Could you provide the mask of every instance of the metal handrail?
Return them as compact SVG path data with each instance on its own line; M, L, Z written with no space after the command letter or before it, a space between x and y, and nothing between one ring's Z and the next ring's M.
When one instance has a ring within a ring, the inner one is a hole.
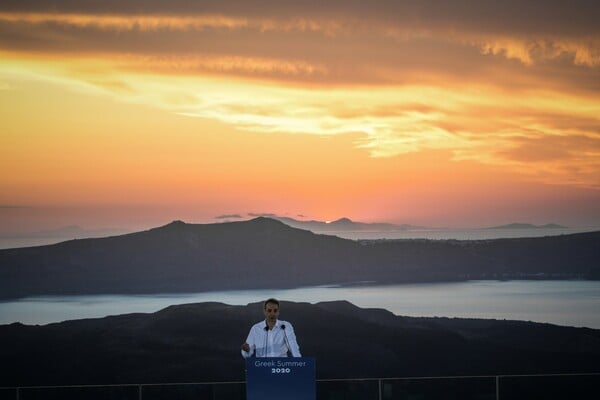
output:
M600 372L587 372L585 373L560 373L538 374L503 374L481 375L465 375L443 376L422 376L414 377L410 376L398 377L363 378L347 378L325 379L317 379L317 382L322 381L322 382L345 381L363 381L386 380L417 380L440 379L464 379L487 378L494 378L498 377L501 378L524 377L542 377L565 376L600 376ZM240 382L245 384L245 381Z
M382 381L413 380L469 379L494 379L496 387L496 399L500 400L500 392L499 390L500 380L504 378L522 378L551 377L600 376L600 372L589 372L587 373L561 373L539 374L510 374L488 375L469 375L447 376L393 377L367 378L345 378L323 379L317 379L316 382L357 382L376 381L378 384L378 399L382 399ZM139 383L117 384L100 384L78 385L54 385L0 387L0 390L15 390L16 400L19 400L21 391L24 390L74 388L84 388L137 387L139 400L142 400L143 387L172 386L210 385L246 384L246 381L214 381L212 382L191 382L169 383Z

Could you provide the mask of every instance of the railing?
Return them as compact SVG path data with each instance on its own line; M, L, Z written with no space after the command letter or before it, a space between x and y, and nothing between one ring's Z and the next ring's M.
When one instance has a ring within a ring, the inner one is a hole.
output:
M317 379L317 400L385 400L408 399L430 400L437 399L484 400L557 399L593 399L600 398L600 373L580 373L576 374L502 375L386 378L358 379ZM215 382L193 383L94 385L11 387L0 388L0 400L36 400L40 399L81 400L107 399L114 400L155 400L159 399L180 400L192 399L221 400L245 400L245 381L237 382Z

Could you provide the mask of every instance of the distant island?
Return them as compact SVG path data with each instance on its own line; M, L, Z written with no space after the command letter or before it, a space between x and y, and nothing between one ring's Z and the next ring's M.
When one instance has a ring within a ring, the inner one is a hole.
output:
M587 232L598 230L598 227L567 227L556 224L535 225L527 223L515 223L497 226L468 228L436 227L421 226L406 224L395 224L382 222L372 223L357 222L345 217L332 221L302 220L270 214L266 214L261 217L274 219L294 228L310 231L314 233L332 235L351 240L405 239L462 240L478 240L504 238L534 237ZM23 232L0 232L0 249L31 247L55 244L66 240L77 239L97 238L127 234L133 231L115 228L95 229L86 229L76 225L72 225L54 229ZM219 223L240 222L247 222L241 214L225 214L214 217Z
M316 233L323 232L357 232L362 231L385 232L403 231L417 229L422 229L425 227L406 224L376 223L369 223L357 222L345 217L332 221L316 221L318 220L302 221L287 217L274 216L272 218L280 221L289 226L301 229L309 230Z
M290 227L277 220L261 217L249 221L211 224L189 224L179 221L146 231L111 237L73 240L46 246L0 250L0 298L7 299L38 295L168 293L270 288L283 288L368 281L385 284L415 282L454 281L474 279L600 279L600 232L595 232L532 238L483 240L475 241L406 239L402 240L349 240Z
M513 223L511 224L503 225L485 228L483 229L541 229L566 229L567 227L561 225L550 223L552 224L539 225L535 225L527 223Z
M600 330L566 327L528 322L446 318L421 318L397 316L382 309L361 309L343 300L313 304L282 302L282 318L294 323L303 355L317 358L317 379L425 376L447 376L595 372L600 371ZM172 306L152 314L131 314L95 319L78 320L40 326L29 326L20 324L0 325L0 361L3 365L0 386L103 384L181 382L244 381L244 367L239 348L251 325L262 318L261 305L233 306L215 302Z
M354 221L349 218L344 217L331 221L307 220L300 220L289 217L280 216L268 213L268 217L282 222L287 225L295 228L307 230L317 233L367 232L401 232L413 230L422 230L427 229L444 230L449 228L430 227L417 225L405 224L396 224L380 222L376 223L369 223ZM542 230L547 229L568 229L568 227L552 223L541 225L518 222L496 226L481 228L472 228L485 230L536 229ZM237 214L223 217L231 217L242 218L242 216Z

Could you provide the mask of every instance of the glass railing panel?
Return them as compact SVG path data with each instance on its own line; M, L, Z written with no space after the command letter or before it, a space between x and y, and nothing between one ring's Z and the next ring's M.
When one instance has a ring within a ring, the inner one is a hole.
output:
M145 385L142 389L142 400L196 400L200 399L207 400L245 400L246 396L244 383L218 383L212 384L209 383L205 384L179 384L157 385Z
M435 400L439 399L450 400L494 400L496 397L496 389L495 378L479 377L470 377L466 378L428 378L406 379L386 379L382 380L382 400L410 399L429 400Z
M137 386L88 386L84 387L74 386L69 387L54 387L50 388L46 387L34 388L21 388L19 391L19 400L79 400L83 399L88 400L139 400L139 390Z
M329 381L323 380L316 382L317 398L319 400L379 400L379 385L377 380L359 380Z
M575 399L579 400L594 399L600 399L600 375L548 375L546 376L515 376L501 377L499 381L499 394L500 399L522 400L537 399L551 400L558 399Z

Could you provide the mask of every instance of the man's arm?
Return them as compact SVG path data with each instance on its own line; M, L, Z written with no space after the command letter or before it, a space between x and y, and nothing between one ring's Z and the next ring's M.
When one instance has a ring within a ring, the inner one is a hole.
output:
M241 354L244 358L248 358L252 356L256 349L255 340L255 336L252 328L251 328L245 343L244 342L241 346Z
M301 357L301 355L294 330L292 325L290 323L289 326L289 330L290 331L286 330L288 342L290 349L290 351L293 357Z

